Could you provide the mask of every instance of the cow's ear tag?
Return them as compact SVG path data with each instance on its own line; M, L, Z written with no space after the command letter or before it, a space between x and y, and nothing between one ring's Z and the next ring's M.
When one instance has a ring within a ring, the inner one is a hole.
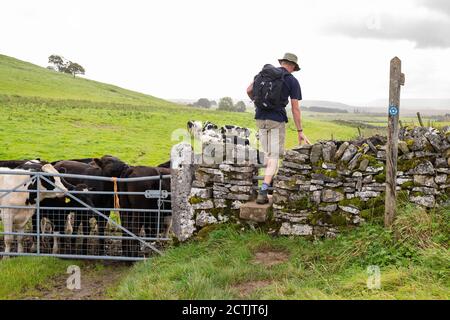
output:
M65 199L65 203L68 203L72 200L70 198L66 197Z

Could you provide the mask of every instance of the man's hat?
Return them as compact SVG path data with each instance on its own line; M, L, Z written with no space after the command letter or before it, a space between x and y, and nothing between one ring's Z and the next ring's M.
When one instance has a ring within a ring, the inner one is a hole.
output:
M291 53L285 53L284 57L283 58L278 60L280 64L284 61L288 61L295 64L295 68L294 71L299 71L300 69L299 65L298 64L298 58L295 54Z

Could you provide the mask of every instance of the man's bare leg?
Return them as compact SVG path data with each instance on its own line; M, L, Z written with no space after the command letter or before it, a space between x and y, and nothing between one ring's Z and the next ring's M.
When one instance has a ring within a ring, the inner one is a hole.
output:
M268 185L270 185L276 172L278 168L278 159L274 158L269 158L267 162L267 167L266 165L264 180L263 182L267 184Z
M263 183L259 191L258 196L256 202L259 204L263 204L268 203L268 189L278 168L278 159L276 158L268 158L265 170Z

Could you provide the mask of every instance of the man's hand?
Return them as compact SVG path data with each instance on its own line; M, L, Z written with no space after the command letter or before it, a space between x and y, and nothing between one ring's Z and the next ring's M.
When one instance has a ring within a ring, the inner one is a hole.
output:
M311 144L309 140L303 132L298 132L298 137L299 145L302 145L302 142L305 142L307 144Z

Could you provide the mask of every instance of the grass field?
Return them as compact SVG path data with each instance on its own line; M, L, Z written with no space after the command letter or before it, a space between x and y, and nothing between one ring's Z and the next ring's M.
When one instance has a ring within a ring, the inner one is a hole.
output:
M138 263L129 271L128 276L109 292L110 296L118 299L238 298L311 299L336 298L341 299L450 298L448 272L448 210L428 213L409 207L404 207L396 230L402 230L401 237L374 224L368 224L364 227L340 236L337 240L310 242L296 238L273 238L257 231L242 232L227 226L221 227L211 233L203 240L196 240L168 250L165 256ZM174 104L157 98L89 80L76 78L44 69L0 54L0 159L40 158L50 160L90 157L113 154L134 165L139 164L154 165L168 160L171 146L177 142L170 139L174 130L185 127L187 121L191 119L212 121L220 125L233 124L254 128L253 113L233 113L199 109ZM39 297L39 289L48 287L51 279L65 273L68 261L46 258L16 258L0 262L0 299ZM304 112L304 131L313 142L322 139L349 139L358 136L357 125L338 123L334 120L357 121L383 127L383 118L349 114L337 115ZM270 267L253 263L253 256L258 250L273 250L283 252L286 260L277 265ZM382 272L382 290L369 291L365 286L367 265L380 265ZM287 148L296 145L296 132L290 120L287 132Z
M172 134L176 129L185 128L189 119L208 120L218 124L234 124L254 128L253 116L249 113L234 113L212 110L205 110L176 105L156 106L125 105L116 103L96 103L72 100L53 100L42 98L30 98L7 96L0 96L0 135L3 146L0 150L0 159L41 158L51 160L98 156L106 154L113 154L133 164L141 164L154 165L168 160L171 146L178 141L171 141ZM308 137L314 141L325 137L329 137L333 134L335 138L346 139L356 136L357 130L351 127L305 117L304 124ZM288 127L287 146L292 148L296 143L296 131L291 120Z
M113 297L124 299L301 299L450 299L449 280L448 224L449 209L429 213L408 205L401 207L397 223L391 232L375 224L370 224L342 235L334 240L312 242L300 238L274 237L257 231L242 232L227 226L220 227L210 233L206 240L194 241L170 250L163 256L136 265L125 280L120 285ZM379 266L381 273L381 289L367 289L367 266ZM279 259L279 264L269 265L254 259L257 252L282 252L284 259Z

